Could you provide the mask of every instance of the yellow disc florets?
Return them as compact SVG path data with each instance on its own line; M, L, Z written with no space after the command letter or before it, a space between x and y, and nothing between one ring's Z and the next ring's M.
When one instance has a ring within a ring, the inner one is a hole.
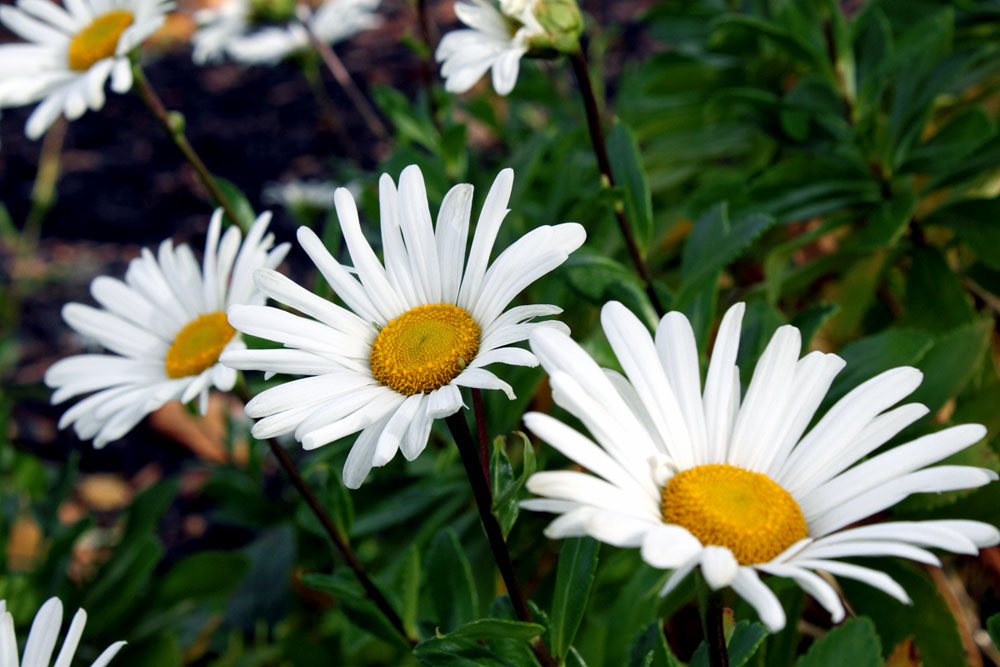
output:
M169 378L179 378L198 374L215 364L226 345L236 333L235 329L230 325L224 312L215 312L199 316L178 332L166 355L166 373Z
M481 329L469 313L463 309L450 304L431 304L416 307L396 317L381 329L371 348L370 363L373 375L382 384L405 396L430 392L451 382L476 355L479 349Z
M98 17L73 37L68 46L68 64L71 69L77 71L85 71L102 59L115 55L119 39L124 31L133 23L134 18L131 12L123 10L114 10Z
M802 512L794 498L784 489L765 475L726 464L709 464L683 471L672 477L662 491L661 511L664 522L684 527L705 545L715 545L727 547L742 565L767 562L801 539L808 536L808 528Z

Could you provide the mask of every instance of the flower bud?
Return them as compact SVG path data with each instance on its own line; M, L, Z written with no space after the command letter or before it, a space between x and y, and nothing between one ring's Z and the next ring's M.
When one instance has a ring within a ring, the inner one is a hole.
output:
M584 28L584 22L576 0L536 0L532 11L536 19L545 31L545 35L540 37L539 41L545 40L547 47L562 53L571 53L579 50L579 40ZM517 3L519 0L504 0L510 3Z

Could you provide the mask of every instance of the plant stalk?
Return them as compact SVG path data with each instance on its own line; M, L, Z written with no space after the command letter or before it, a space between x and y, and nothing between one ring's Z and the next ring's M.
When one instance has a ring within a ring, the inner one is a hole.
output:
M384 141L391 135L373 107L354 81L349 72L331 46L317 37L310 27L308 21L299 20L306 31L313 46L329 70L348 96L370 130L378 139Z
M371 578L344 536L338 531L332 519L307 484L292 460L276 438L267 438L267 442L273 454L328 535L336 548L354 573L368 597L402 637L413 647L419 642L407 633L401 618ZM236 392L245 405L250 400L249 393L242 387Z
M38 245L44 220L56 200L56 190L61 170L61 155L69 122L63 117L59 117L44 135L36 178L31 193L31 206L21 234L20 252L22 256L30 255Z
M224 193L217 182L185 136L184 129L173 120L170 113L145 76L144 72L138 64L134 64L132 70L137 93L194 170L216 204L220 206L233 224L240 225L240 220L232 203Z
M710 667L729 667L729 659L723 622L723 607L719 593L710 593L708 600L708 605L706 611L706 642L708 649Z
M480 463L490 492L492 492L491 484L490 465L490 454L483 402L481 390L477 388L472 388L471 391L479 448Z
M613 187L615 183L600 117L598 104L594 92L586 59L581 48L569 55L583 101L591 141L601 175L607 186ZM639 248L630 224L621 206L615 206L614 211L617 222L632 262L643 284L647 295L653 307L660 316L665 315L665 310L657 294L647 265Z
M503 579L518 620L525 622L533 622L533 618L516 575L499 523L492 512L492 497L488 482L488 475L484 475L477 447L473 439L463 412L459 411L445 419L458 449L473 491L480 517L498 568ZM557 664L544 640L537 638L532 644L532 648L543 667L556 667Z

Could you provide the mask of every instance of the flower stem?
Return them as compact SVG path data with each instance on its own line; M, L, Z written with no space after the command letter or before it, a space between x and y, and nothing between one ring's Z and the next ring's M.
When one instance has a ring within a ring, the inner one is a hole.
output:
M331 518L307 484L291 459L276 438L267 438L267 442L271 450L299 493L320 523L341 555L346 561L364 589L367 597L371 600L399 634L413 647L419 642L407 633L401 618L371 578L344 536L339 532ZM244 387L240 386L235 392L245 405L251 397Z
M459 411L445 419L458 449L473 491L480 517L496 562L508 592L516 617L523 622L533 622L533 617L526 602L499 524L492 512L492 497L488 482L488 475L484 474L477 448L470 431L463 412ZM557 664L544 640L539 637L531 643L532 648L542 667L553 667Z
M723 607L720 595L714 592L709 595L706 613L706 639L711 667L730 667L723 622Z
M594 93L586 59L581 48L569 55L583 100L591 141L602 177L608 187L613 187L615 183L608 154L597 101ZM663 315L665 310L655 290L649 270L637 243L630 225L622 208L616 205L614 209L617 222L624 239L631 260L644 285L645 290L652 305L659 315Z
M384 141L389 139L389 132L373 107L354 81L349 72L331 46L317 37L310 27L308 21L299 19L301 24L308 35L313 47L320 56L325 64L351 101L372 133L380 140Z
M140 66L136 62L133 66L133 75L137 92L151 112L194 170L216 204L224 209L226 215L233 224L240 225L240 219L233 204L223 192L217 182L193 148L185 136L182 122L178 122L179 116L172 116L149 82Z
M56 200L56 188L60 175L62 150L69 122L63 117L59 117L52 125L46 133L43 141L36 178L31 193L31 206L23 228L19 252L23 257L33 253L39 242L43 222Z
M471 390L479 447L480 464L482 468L489 490L492 491L490 480L490 454L483 402L481 390L476 387Z

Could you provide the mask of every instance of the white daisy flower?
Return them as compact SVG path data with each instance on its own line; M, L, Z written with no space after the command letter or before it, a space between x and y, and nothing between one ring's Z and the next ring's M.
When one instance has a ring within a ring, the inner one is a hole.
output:
M235 304L262 304L266 298L253 287L252 274L260 267L277 267L289 249L288 243L274 247L273 235L266 233L271 213L260 215L242 243L239 229L233 226L221 234L222 211L218 208L212 217L206 241L203 264L200 268L189 245L174 246L169 239L160 244L157 256L147 249L129 264L124 281L104 276L92 280L91 293L103 309L72 302L63 307L62 318L77 332L97 341L112 354L81 354L58 361L46 371L44 382L55 390L51 398L54 405L81 394L95 392L66 411L59 422L60 429L72 424L81 440L93 439L98 448L125 435L145 416L172 399L186 403L197 397L202 415L206 410L210 387L229 392L236 380L236 371L217 362L222 351L246 348L239 335L228 323L224 310Z
M238 369L309 375L264 391L246 405L246 414L259 420L252 429L254 437L267 438L291 433L310 450L360 431L343 470L347 487L358 488L372 467L386 465L399 449L411 461L426 447L432 420L453 414L464 406L459 387L500 389L513 399L512 387L484 367L496 362L525 366L538 365L529 350L511 346L539 327L566 330L559 322L530 322L535 317L557 314L562 310L551 305L526 305L504 310L521 290L563 263L585 238L584 228L574 222L537 228L521 238L487 265L511 192L513 173L509 168L499 174L485 200L466 262L466 248L474 187L468 184L456 185L444 196L435 227L432 223L421 171L412 165L401 173L398 193L392 178L383 173L379 184L384 268L364 236L353 197L343 187L336 192L336 207L344 238L360 282L328 252L314 233L304 226L298 230L299 242L349 310L322 299L274 271L260 270L254 275L258 287L270 297L314 319L305 318L273 307L235 306L229 309L229 322L241 332L283 343L286 349L226 351L221 362Z
M129 54L164 23L164 15L174 4L166 0L66 0L65 7L49 0L18 0L17 5L0 7L0 22L28 42L0 45L0 107L22 106L43 99L28 119L24 133L31 139L39 138L62 112L70 120L78 119L87 109L100 110L105 102L104 85L110 76L112 91L125 93L132 87L132 74Z
M237 62L248 64L274 64L298 52L311 49L309 35L302 21L307 23L311 32L322 42L333 44L347 39L360 32L378 27L382 18L376 13L381 0L326 0L313 13L305 3L296 7L294 3L277 0L230 0L218 6L196 12L195 19L200 27L193 37L194 50L193 56L196 63L215 62L226 56ZM296 16L296 10L302 13L301 22Z
M564 333L548 330L533 331L530 346L550 376L554 400L580 420L598 443L546 414L530 413L523 418L530 431L594 474L566 471L535 473L526 484L539 498L522 502L525 508L560 514L545 530L550 539L587 535L619 547L640 547L643 559L653 567L673 570L662 591L666 594L697 566L712 589L730 586L756 609L772 632L784 627L786 617L776 596L759 580L759 573L791 578L840 621L845 614L837 593L816 571L865 582L906 603L909 599L900 585L882 572L840 560L847 557L896 556L939 565L928 546L968 554L1000 541L999 531L986 523L958 520L878 523L849 527L917 492L937 492L978 487L998 478L991 470L955 465L928 466L982 439L987 429L978 425L961 425L938 431L861 461L928 411L916 402L889 409L917 388L923 375L914 368L895 368L864 382L831 407L812 429L806 430L844 360L835 355L813 352L799 360L801 338L795 326L780 327L761 356L742 401L736 359L744 304L733 306L722 321L702 391L695 338L688 320L677 311L661 319L654 339L639 319L619 303L611 302L602 311L602 326L625 374L600 369L590 356Z
M63 608L61 601L53 596L38 611L30 628L24 652L20 662L25 667L45 667L49 665L62 624ZM6 602L0 599L0 667L15 667L19 664L18 655L18 647L12 615L6 611ZM73 659L87 620L87 614L83 609L79 609L73 618L62 646L54 663L55 667L68 667ZM91 667L105 667L127 642L119 641L107 647L91 665Z
M447 92L466 93L491 67L493 87L498 94L507 95L512 91L518 76L520 59L529 51L531 39L546 34L543 28L532 12L532 3L525 0L501 0L499 11L491 0L473 0L469 2L455 2L455 12L460 21L469 28L451 31L442 38L435 55L437 61L442 63L441 72Z

